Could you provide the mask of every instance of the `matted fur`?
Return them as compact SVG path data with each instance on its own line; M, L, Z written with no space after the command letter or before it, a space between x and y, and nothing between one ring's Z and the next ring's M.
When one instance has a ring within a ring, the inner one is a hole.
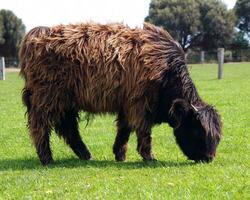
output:
M71 127L79 139L77 122L68 120L70 116L77 119L80 110L91 113L118 113L118 132L114 148L117 160L125 160L124 154L130 131L136 130L138 138L138 150L144 159L152 159L150 129L155 123L168 122L173 126L176 120L169 112L175 99L184 99L189 103L201 107L207 106L200 98L189 76L184 59L184 52L178 43L165 31L150 24L145 23L143 28L133 28L120 24L111 24L103 25L95 23L71 25L62 25L51 27L36 27L29 32L23 40L20 51L20 58L21 74L25 80L25 86L23 90L23 102L27 107L29 128L39 156L42 162L46 164L52 159L48 141L50 130L55 127L78 156L74 141L68 142ZM89 153L83 142L78 153L87 154ZM90 154L81 156L86 159L90 158ZM67 128L62 128L69 121ZM67 133L61 134L67 129Z

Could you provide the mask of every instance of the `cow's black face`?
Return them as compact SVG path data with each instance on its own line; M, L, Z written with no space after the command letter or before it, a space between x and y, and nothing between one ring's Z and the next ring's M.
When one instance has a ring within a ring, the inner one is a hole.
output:
M174 118L174 134L176 138L177 143L183 152L188 158L197 162L201 161L208 162L212 161L215 156L217 146L219 143L221 136L221 125L220 118L216 111L210 106L204 106L198 109L189 104L183 100L176 100L173 104L169 114Z

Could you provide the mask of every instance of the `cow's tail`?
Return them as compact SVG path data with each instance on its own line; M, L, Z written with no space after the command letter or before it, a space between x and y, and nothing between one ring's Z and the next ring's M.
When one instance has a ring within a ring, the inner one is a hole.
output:
M29 69L29 65L33 62L31 61L35 61L36 56L37 56L40 54L37 52L39 49L38 45L44 42L44 38L49 35L50 31L50 28L48 27L38 26L40 27L36 27L29 31L24 37L21 43L19 53L19 59L20 75L26 79L26 71L30 70Z
M38 45L42 43L43 42L45 37L49 34L51 28L47 27L35 27L26 34L23 39L20 46L19 54L19 58L20 76L22 76L23 77L25 81L25 85L22 91L22 99L23 103L27 108L27 112L29 112L30 111L32 106L31 101L32 91L29 87L28 74L34 64L39 53L38 51L39 47Z

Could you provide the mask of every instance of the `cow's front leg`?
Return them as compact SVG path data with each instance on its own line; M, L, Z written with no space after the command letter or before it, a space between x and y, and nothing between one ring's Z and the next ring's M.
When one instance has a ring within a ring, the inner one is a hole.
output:
M152 145L151 130L143 131L138 130L136 131L137 137L137 150L138 152L142 157L144 161L156 161L152 152Z

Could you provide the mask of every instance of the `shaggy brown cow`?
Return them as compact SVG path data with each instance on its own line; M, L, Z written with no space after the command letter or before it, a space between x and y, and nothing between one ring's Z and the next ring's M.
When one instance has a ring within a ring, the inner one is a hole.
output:
M118 115L117 122L117 134L113 149L117 161L124 161L127 145L131 131L136 131L138 142L137 150L144 160L154 160L151 148L151 129L153 125L166 122L173 128L177 143L188 158L197 161L210 161L214 158L216 149L221 136L221 124L219 116L214 108L201 100L192 81L189 76L182 48L165 30L146 23L143 28L130 28L121 24L110 24L104 25L92 23L72 25L61 25L53 27L36 27L27 34L23 40L20 51L20 58L21 74L25 80L25 86L23 90L23 101L27 108L29 130L41 162L46 165L52 161L49 139L51 129L55 128L56 133L64 138L66 142L80 159L91 159L91 155L81 138L78 129L78 114L80 110L90 113L114 113Z

